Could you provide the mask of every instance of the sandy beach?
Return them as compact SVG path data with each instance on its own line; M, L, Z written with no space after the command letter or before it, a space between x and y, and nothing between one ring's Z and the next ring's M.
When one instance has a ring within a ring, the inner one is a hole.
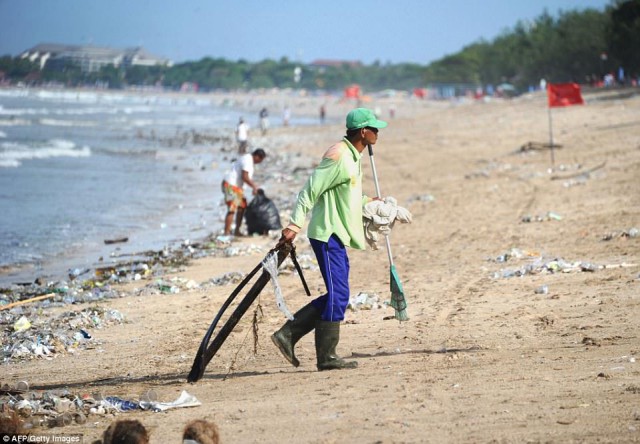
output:
M27 381L33 391L57 391L135 399L148 390L156 391L159 401L174 401L184 389L203 404L159 413L138 410L111 415L89 415L87 422L37 432L83 435L85 444L99 438L107 426L116 419L138 419L149 429L152 443L181 442L183 426L191 419L203 418L217 423L223 443L403 443L640 442L640 233L640 95L619 98L616 92L585 92L586 105L552 109L555 150L552 170L549 149L520 150L527 142L547 143L550 135L545 93L485 102L429 102L396 98L378 99L363 105L379 107L388 123L374 149L382 193L395 198L413 213L413 224L396 226L391 237L395 261L407 298L410 321L399 323L384 303L389 297L389 268L386 251L351 251L351 292L377 294L381 303L372 309L348 310L338 352L359 362L357 370L317 372L312 334L304 337L296 348L301 367L291 368L268 338L285 320L268 285L257 302L261 306L256 345L252 332L253 305L209 365L203 379L193 385L185 382L202 336L235 284L184 288L178 294L140 291L155 278L119 285L120 298L47 309L48 317L93 306L119 310L126 322L91 330L92 344L73 353L58 352L49 359L16 360L2 365L2 384ZM257 170L257 180L270 181L279 198L291 202L309 171L325 150L344 134L342 123L321 126L276 128L260 141L279 163ZM233 271L250 272L277 241L271 237L245 237L232 244L250 253L228 257L212 256L194 260L162 279L178 278L200 284ZM289 273L278 278L288 307L294 312L308 300L297 276ZM299 96L292 104L292 112L314 116L324 98ZM321 275L313 266L304 272L314 297L324 291ZM329 117L340 119L354 104L334 101L328 105ZM363 188L368 195L375 195L369 160L365 155ZM285 103L284 98L253 96L246 104ZM313 255L307 239L301 235L296 242L298 255ZM277 182L277 171L292 175L293 181ZM389 107L396 107L395 118L389 119Z

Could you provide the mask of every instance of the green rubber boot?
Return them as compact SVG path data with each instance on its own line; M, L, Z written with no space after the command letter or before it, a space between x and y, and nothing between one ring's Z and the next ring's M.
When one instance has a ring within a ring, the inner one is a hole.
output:
M320 318L321 313L312 304L308 304L295 313L293 321L288 321L277 331L271 337L272 341L278 348L284 357L296 368L300 365L299 361L296 357L294 351L295 344L305 335L311 331L315 326L316 321Z
M346 361L338 357L336 353L336 347L339 341L340 333L340 322L322 321L316 321L315 334L315 340L317 359L317 367L319 371L338 369L352 369L358 366L357 361Z

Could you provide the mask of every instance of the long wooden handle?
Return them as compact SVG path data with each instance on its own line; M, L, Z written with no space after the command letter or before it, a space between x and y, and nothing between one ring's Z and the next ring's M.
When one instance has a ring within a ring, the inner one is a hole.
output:
M375 164L373 152L371 144L367 145L371 163L374 181L375 188L377 196L380 200L382 198L380 190L378 178L376 169ZM388 258L391 267L394 263L393 258L391 250L391 246L388 234L385 234L386 248L387 248Z

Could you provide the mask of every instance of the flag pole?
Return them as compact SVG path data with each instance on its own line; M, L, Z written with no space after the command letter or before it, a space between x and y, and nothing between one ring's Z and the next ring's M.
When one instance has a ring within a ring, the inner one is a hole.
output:
M554 142L553 138L552 119L551 106L548 106L548 110L549 130L549 138L551 160L551 164L552 170L554 167Z

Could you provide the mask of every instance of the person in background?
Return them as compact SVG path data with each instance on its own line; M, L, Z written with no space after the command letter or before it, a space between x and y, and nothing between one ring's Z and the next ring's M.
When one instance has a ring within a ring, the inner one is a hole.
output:
M259 115L261 132L263 136L266 135L268 128L269 128L268 111L266 107L263 107L260 112Z
M326 108L324 104L320 106L320 123L323 124L324 124L326 117Z
M193 420L186 425L183 434L183 444L220 444L219 432L216 424L202 419L197 420Z
M236 133L236 139L238 143L238 154L245 154L247 149L249 132L249 127L242 117L241 117L236 128L235 135Z
M272 340L286 359L295 367L300 366L294 352L295 344L305 335L315 328L315 345L318 371L356 367L358 362L348 362L338 357L336 351L340 336L340 324L344 317L350 294L349 283L349 261L346 248L366 249L362 213L363 206L371 200L363 194L361 156L365 148L376 143L379 129L387 126L386 122L377 119L371 109L357 108L348 113L346 120L346 136L327 151L298 195L288 226L283 229L279 244L292 243L304 225L307 213L311 211L311 219L308 226L307 235L316 256L325 284L327 292L299 310L292 321L288 321L272 335Z
M289 107L287 106L285 106L283 113L283 126L289 126L291 116L291 112Z
M251 153L244 154L238 159L234 161L230 169L225 173L222 185L222 190L228 210L225 219L224 235L230 235L234 217L236 223L234 235L238 236L242 235L240 231L245 210L247 206L243 188L245 184L252 188L253 196L257 193L258 187L252 178L254 171L254 165L261 163L266 157L266 152L262 149L258 148Z
M5 435L28 435L28 431L24 426L23 421L15 410L8 410L0 409L0 436ZM8 440L1 442L9 442Z
M149 444L149 435L147 430L141 422L137 420L117 420L109 425L103 433L103 444Z

